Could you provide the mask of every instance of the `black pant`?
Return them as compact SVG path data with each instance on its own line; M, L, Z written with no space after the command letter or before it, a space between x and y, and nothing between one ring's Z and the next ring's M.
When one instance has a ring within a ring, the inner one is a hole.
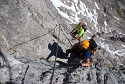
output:
M77 35L75 34L79 34L78 33L76 29L72 34L73 39L74 38L77 38L75 36Z
M81 59L80 58L78 53L71 53L69 58L68 59L68 64L71 65L75 64L79 64Z

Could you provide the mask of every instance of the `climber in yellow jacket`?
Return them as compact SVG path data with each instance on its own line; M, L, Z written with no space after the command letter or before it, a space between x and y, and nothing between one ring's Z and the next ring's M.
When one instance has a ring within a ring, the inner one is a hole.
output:
M71 35L74 39L75 40L76 38L79 42L80 40L80 39L86 30L85 26L86 25L81 22L79 22L79 24L75 26L76 27L72 30Z

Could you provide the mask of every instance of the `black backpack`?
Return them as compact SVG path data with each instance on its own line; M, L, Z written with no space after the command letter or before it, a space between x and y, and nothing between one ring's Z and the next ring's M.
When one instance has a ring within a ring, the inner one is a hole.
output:
M97 46L96 42L92 39L90 39L89 42L90 44L89 48L91 52L91 54L94 54L94 51L96 51Z
M87 29L86 30L85 25L82 25L82 28L84 29L84 33Z

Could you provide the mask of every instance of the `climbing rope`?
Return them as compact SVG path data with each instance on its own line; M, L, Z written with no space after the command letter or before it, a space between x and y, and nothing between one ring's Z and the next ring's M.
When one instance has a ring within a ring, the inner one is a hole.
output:
M53 29L50 30L46 33L39 36L37 36L28 40L21 43L17 44L14 46L6 50L8 51L9 50L13 50L14 52L10 54L12 55L17 52L16 51L16 50L13 49L21 45L25 44L34 40L42 37L53 31L57 26L58 26L60 25L56 25Z
M52 28L51 30L44 34L30 39L27 41L20 43L16 45L12 48L9 49L9 50L14 48L20 45L22 45L29 42L39 38L46 35L47 34L53 30Z
M58 51L58 46L57 44L56 53L54 64L53 70L51 78L50 84L52 84L54 74L56 62ZM58 45L59 41L60 32L61 28L60 30L60 24L59 27L59 31L57 43Z
M63 31L62 28L61 30L66 38L69 42L71 46L73 45L70 41L66 35Z
M24 79L25 81L26 74L29 68L29 65L28 65L25 72L24 76L22 80L22 83L20 84L24 84Z

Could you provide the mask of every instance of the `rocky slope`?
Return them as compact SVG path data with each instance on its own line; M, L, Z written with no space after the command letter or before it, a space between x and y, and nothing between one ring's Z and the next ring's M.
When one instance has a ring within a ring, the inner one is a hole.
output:
M124 0L109 0L111 1L103 0L92 0L88 1L82 0L60 0L63 5L67 5L64 7L54 7L53 3L49 0L0 0L0 77L0 83L3 84L52 84L94 84L125 84L125 60L124 62L125 56L125 32L124 28L125 24L124 17L125 16L124 12L125 6ZM68 60L61 57L60 56L59 52L65 51L66 49L70 48L71 44L70 43L72 38L69 33L72 28L69 24L73 23L77 23L79 20L84 21L87 25L88 30L87 31L82 39L86 39L90 38L94 34L96 34L95 40L99 46L94 56L92 56L92 62L90 67L76 68L64 66L62 63L56 63L54 71L53 79L52 77L53 70L55 57L57 54L57 60L60 62L65 62ZM60 14L59 8L64 13L68 14L68 17L64 18ZM68 10L68 6L69 7L73 6L71 5L74 4L75 10ZM79 19L75 19L76 17L81 18ZM45 59L48 58L48 61ZM58 49L58 53L56 52Z

